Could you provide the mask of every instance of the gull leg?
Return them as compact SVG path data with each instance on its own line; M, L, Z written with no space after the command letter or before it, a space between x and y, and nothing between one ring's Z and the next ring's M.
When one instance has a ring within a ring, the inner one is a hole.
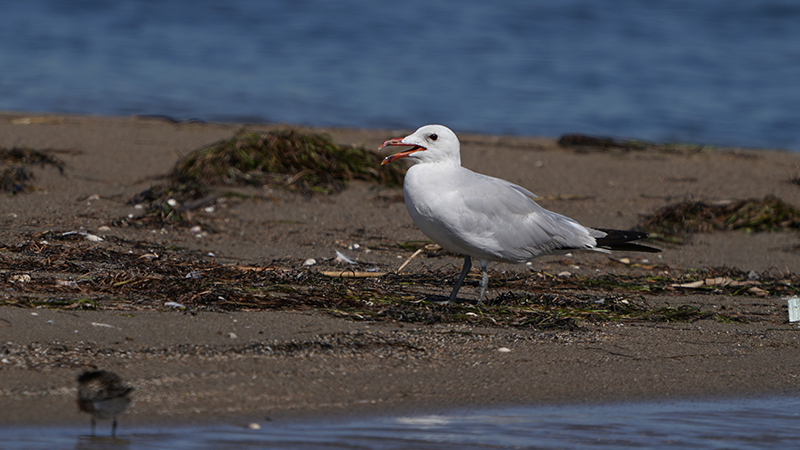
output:
M112 428L112 438L115 438L115 435L117 426L117 422L116 417L113 417Z
M482 276L480 284L479 299L479 303L482 303L488 286L488 276L487 269L488 261L484 260L480 260Z
M456 300L458 292L461 286L463 281L471 268L471 260L470 256L465 256L462 271L459 277L449 298L449 302L453 303Z
M96 422L94 415L95 414L92 414L91 419L91 435L94 436L95 436L95 432Z

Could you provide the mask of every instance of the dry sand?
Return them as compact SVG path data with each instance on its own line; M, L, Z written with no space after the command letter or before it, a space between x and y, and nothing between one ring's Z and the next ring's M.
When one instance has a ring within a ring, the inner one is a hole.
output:
M703 320L689 322L581 321L580 329L555 331L464 323L423 324L394 321L357 321L309 309L219 312L104 308L102 297L95 312L0 306L0 423L85 423L74 403L76 373L93 366L117 372L136 388L133 404L121 423L195 422L220 420L249 421L300 415L364 414L418 411L463 406L513 405L797 393L800 364L797 327L788 325L786 302L778 296L735 295L675 289L655 294L638 294L650 305L688 305L750 318L745 324ZM319 260L318 268L331 267L335 248L362 262L391 272L410 255L395 244L425 238L408 217L400 191L357 182L338 195L307 197L274 189L259 190L253 197L217 204L213 212L196 211L206 228L201 234L183 227L145 228L109 226L118 218L139 213L128 201L136 194L161 181L181 156L196 148L233 135L239 124L172 123L161 119L0 114L0 146L50 150L65 163L64 174L51 167L35 167L34 191L0 197L0 248L11 248L45 232L84 231L107 238L92 245L144 255L153 247L169 246L192 252L198 262L211 252L220 263L262 267L276 260L297 266L310 257ZM780 151L719 149L688 153L644 152L578 152L558 147L553 139L461 134L464 166L520 184L540 195L542 205L591 226L625 229L635 226L640 216L685 199L712 201L774 196L800 206L800 186L789 181L800 174L800 155ZM795 280L800 259L800 240L796 232L746 233L733 231L692 235L681 245L658 243L665 251L651 259L649 268L631 269L599 254L540 258L531 269L589 277L602 273L650 273L654 276L697 269L726 267ZM403 136L412 130L313 129L331 134L337 142L376 148L385 138ZM0 252L0 280L6 305L25 297L25 286L10 279L25 272L7 252ZM451 255L415 258L404 272L458 272L460 260ZM491 266L493 279L526 272L526 267ZM50 272L34 272L29 283L52 283L54 295L61 291ZM461 289L464 297L475 297L474 283ZM498 294L490 283L489 298ZM251 126L254 131L276 126Z

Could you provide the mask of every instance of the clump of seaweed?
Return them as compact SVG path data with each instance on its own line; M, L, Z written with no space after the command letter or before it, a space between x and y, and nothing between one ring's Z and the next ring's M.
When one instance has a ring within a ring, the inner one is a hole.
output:
M595 136L580 134L564 134L559 138L558 143L561 147L572 148L579 152L627 152L656 151L666 153L676 153L683 154L696 153L702 151L705 146L690 144L662 144L645 141L616 139L608 137Z
M63 175L63 163L55 157L46 154L42 152L25 148L19 148L15 147L10 149L0 147L0 189L15 194L29 189L28 183L34 179L34 175L28 168L28 166L38 164L55 166Z
M278 186L306 193L338 193L353 179L371 180L385 185L396 186L402 183L403 172L399 169L391 166L388 170L377 170L380 164L380 156L361 148L336 144L328 135L305 133L292 128L262 133L258 133L241 130L232 138L195 150L178 162L171 176L172 183L189 187L199 192L203 191L202 186L217 185L235 186L250 185L265 185Z
M386 186L400 186L405 172L397 165L379 169L381 160L380 156L361 147L343 146L336 143L327 135L306 133L291 128L260 133L240 130L234 137L194 150L178 162L170 175L168 184L153 186L132 198L131 203L147 205L147 215L134 221L137 225L160 224L167 220L183 221L183 212L214 203L219 195L210 194L212 187L270 186L282 188L308 195L317 193L330 194L339 192L355 179L373 181ZM129 219L120 219L121 224Z
M774 196L768 196L762 199L750 199L723 203L683 202L667 206L651 215L643 217L638 226L642 230L663 235L674 235L692 233L729 230L743 230L747 232L776 231L800 228L800 210Z
M391 321L429 324L460 323L520 328L576 330L588 323L615 321L678 321L715 320L724 322L743 321L784 320L779 307L759 301L723 301L725 296L755 298L797 295L800 291L800 280L793 274L748 273L728 268L704 270L685 274L639 275L602 275L600 280L596 277L555 277L533 281L528 277L509 280L498 295L482 304L466 301L448 303L446 297L429 293L441 291L445 273L437 272L410 275L384 274L372 277L350 277L311 270L300 261L280 260L257 266L221 263L200 253L107 236L103 244L78 233L49 232L26 235L25 241L15 245L0 245L0 287L7 295L0 300L0 305L32 308L128 310L161 310L175 308L186 311L315 310L352 320ZM688 300L671 305L659 298L660 293L668 293L670 303L687 294L709 296L700 302Z

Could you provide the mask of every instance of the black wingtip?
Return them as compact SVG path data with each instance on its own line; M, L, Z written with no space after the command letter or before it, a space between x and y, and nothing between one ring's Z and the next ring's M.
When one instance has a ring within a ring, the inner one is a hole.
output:
M597 246L601 248L612 250L645 252L656 253L663 251L657 248L643 245L632 242L648 238L649 234L644 232L627 230L615 230L611 229L595 228L597 230L606 233L606 236L596 239Z

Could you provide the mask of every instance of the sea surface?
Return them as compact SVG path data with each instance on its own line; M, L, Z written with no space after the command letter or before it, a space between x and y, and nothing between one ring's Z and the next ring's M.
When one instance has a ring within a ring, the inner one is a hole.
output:
M109 422L99 422L97 437L90 437L88 419L85 427L44 427L0 428L3 450L71 448L84 450L99 449L166 449L173 450L196 449L421 449L454 450L477 449L571 449L575 448L708 449L733 449L798 448L800 444L800 398L769 397L749 400L683 401L648 403L626 403L598 406L561 406L485 409L423 415L384 416L373 418L261 422L261 429L249 429L244 425L223 424L188 427L131 428L125 425L124 416L120 421L117 439L111 439Z
M266 1L258 0L27 0L3 3L0 26L0 110L111 115L165 115L181 120L281 122L319 126L414 128L427 123L442 123L458 131L504 134L552 136L577 132L624 138L730 146L780 148L800 151L800 2L789 0L667 0L652 2L626 0L549 0L537 1L417 0L390 2L307 0Z

